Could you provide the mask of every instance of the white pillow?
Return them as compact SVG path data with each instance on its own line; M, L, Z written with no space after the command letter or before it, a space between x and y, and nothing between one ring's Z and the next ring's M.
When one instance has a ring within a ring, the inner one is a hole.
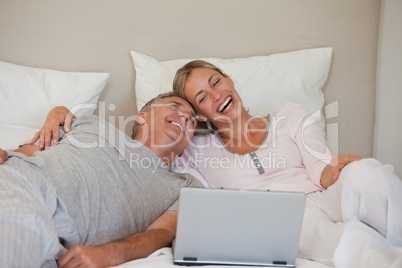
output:
M244 58L225 59L213 58L205 58L201 59L216 65L232 78L236 89L242 98L244 107L249 110L251 115L266 115L277 110L286 102L297 104L320 118L324 101L322 89L327 78L331 62L332 47L301 50L290 52ZM160 93L171 91L175 72L186 63L193 59L180 59L161 62L153 58L137 52L131 51L136 73L135 88L138 111L149 100ZM323 120L319 124L324 130L325 124Z
M40 128L44 122L49 111L56 106L63 105L70 109L74 114L78 116L92 113L96 107L99 96L103 89L110 74L104 73L94 73L64 72L53 70L21 66L0 61L0 125L2 132L0 143L0 148L7 149L15 148L15 146L32 138L32 133Z
M16 149L20 145L23 143L28 142L32 139L35 134L39 129L40 128L33 128L17 126L1 126L0 124L0 148L6 150Z

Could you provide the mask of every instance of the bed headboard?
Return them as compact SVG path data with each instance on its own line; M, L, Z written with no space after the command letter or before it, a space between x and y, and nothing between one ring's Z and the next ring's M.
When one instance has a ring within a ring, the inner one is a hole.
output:
M274 0L270 1L258 0L169 0L88 0L84 1L72 0L12 0L0 1L0 60L21 65L69 71L93 71L110 73L110 77L100 100L117 107L113 110L107 109L107 115L118 115L127 117L136 113L134 86L135 76L130 50L135 50L161 60L201 57L218 57L223 58L244 57L309 48L333 47L333 56L330 73L324 89L326 104L337 102L338 112L336 118L327 118L327 123L338 129L338 154L357 153L366 157L372 156L375 100L377 44L381 0L347 0L337 1L315 0ZM131 130L129 125L124 131L129 134Z

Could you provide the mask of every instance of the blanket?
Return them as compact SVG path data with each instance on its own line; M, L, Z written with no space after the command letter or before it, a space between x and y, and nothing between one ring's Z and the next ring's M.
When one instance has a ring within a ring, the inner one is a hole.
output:
M402 267L402 248L393 246L381 235L376 231L367 225L357 221L352 221L347 223L340 241L334 256L334 263L336 267L351 268L377 268L381 267L394 268L398 268Z
M173 256L171 248L166 247L159 250L155 252L146 258L133 261L117 266L123 268L145 268L149 267L155 268L159 267L163 268L176 267L180 267L173 264ZM316 262L311 261L306 259L296 258L296 268L329 268L326 265ZM207 265L205 266L192 266L195 267L222 268L223 267L233 267L235 266L215 265ZM240 266L243 267L250 267L252 266Z

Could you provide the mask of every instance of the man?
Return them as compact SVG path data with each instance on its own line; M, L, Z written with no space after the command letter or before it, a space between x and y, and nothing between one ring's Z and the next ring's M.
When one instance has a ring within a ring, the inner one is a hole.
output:
M57 258L63 255L56 263L61 267L73 267L89 265L93 267L102 267L111 266L146 256L160 248L169 245L175 236L176 229L178 196L181 187L203 187L196 179L188 175L169 172L171 164L176 157L181 154L191 139L195 128L194 111L188 103L174 94L170 93L159 96L147 104L136 117L137 130L132 140L110 125L94 116L86 116L76 119L71 126L71 131L58 142L42 152L35 153L32 158L20 153L32 154L40 148L34 145L28 145L19 149L19 152L10 153L10 157L0 168L0 241L2 248L0 254L0 262L7 267L55 267Z

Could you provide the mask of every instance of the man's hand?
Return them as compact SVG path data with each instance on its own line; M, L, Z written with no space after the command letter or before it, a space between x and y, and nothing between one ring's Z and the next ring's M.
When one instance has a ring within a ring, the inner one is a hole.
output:
M69 251L58 260L58 266L61 268L86 267L91 268L107 267L113 265L113 260L109 256L112 251L107 250L107 244L102 246L96 247L82 246L80 245L72 247Z
M41 150L45 149L50 146L52 137L54 143L58 142L59 138L59 126L62 125L64 126L63 129L65 133L69 133L72 120L75 116L64 106L57 106L50 111L43 126L34 136L30 143L30 144L34 144L39 138L39 147Z
M8 155L7 151L5 151L1 149L0 150L0 164L2 164L8 159Z

